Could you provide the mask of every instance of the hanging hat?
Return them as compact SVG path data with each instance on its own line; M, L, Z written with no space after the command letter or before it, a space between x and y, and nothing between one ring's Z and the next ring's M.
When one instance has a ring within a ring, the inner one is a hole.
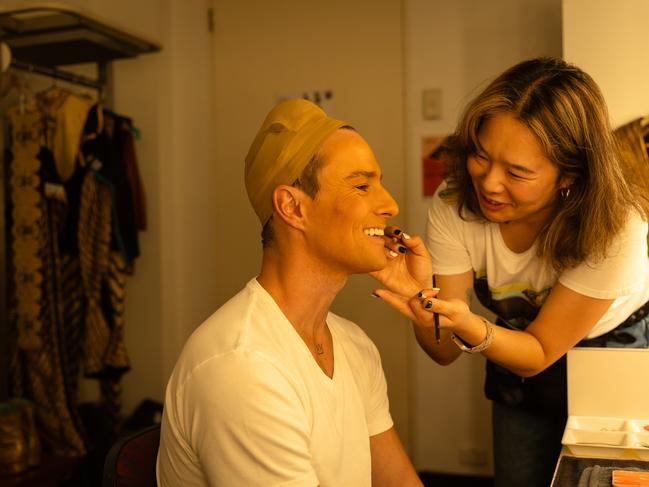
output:
M262 225L266 224L273 212L272 194L277 186L283 184L292 185L297 179L328 136L341 127L350 125L345 122L328 117L322 109L313 103L303 99L294 99L282 102L272 109L266 117L250 148L245 160L245 181L248 197Z

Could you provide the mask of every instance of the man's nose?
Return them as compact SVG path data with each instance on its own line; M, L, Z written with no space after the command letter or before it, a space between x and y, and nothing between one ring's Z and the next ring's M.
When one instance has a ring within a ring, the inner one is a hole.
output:
M385 187L381 186L381 191L379 207L379 213L387 218L391 218L399 214L399 206L390 193Z

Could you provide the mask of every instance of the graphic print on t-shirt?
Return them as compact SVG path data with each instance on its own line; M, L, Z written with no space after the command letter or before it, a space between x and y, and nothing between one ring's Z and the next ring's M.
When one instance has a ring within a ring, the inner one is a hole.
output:
M550 287L537 291L531 288L528 283L512 283L498 288L490 289L488 283L486 274L479 277L475 272L474 277L474 289L477 297L481 304L494 313L510 328L521 330L525 329L530 322L534 320L538 313L540 308L549 294Z

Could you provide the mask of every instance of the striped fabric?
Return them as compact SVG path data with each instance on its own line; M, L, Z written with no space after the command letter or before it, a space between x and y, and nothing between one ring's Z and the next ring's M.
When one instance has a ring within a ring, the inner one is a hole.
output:
M101 306L101 289L108 272L109 264L111 229L111 195L110 188L96 178L93 171L88 171L82 183L78 232L78 239L81 270L84 292L87 303L85 322L84 371L87 376L99 376L105 366L103 360L108 347L111 331Z
M95 176L93 171L89 171L84 178L81 194L79 230L79 248L82 280L87 305L85 313L84 370L85 375L100 379L100 387L104 403L117 419L121 404L121 387L119 382L121 375L129 369L130 365L124 341L124 308L126 277L126 264L120 252L110 251L111 223L111 191L109 186Z
M113 251L110 253L109 270L106 283L108 292L112 322L112 330L108 348L104 360L105 367L112 369L112 375L120 376L125 372L130 369L130 364L124 339L124 332L125 320L124 316L125 306L125 292L127 273L127 268L126 263L120 252Z
M71 391L77 391L81 366L79 358L83 353L84 324L85 310L85 301L82 288L79 284L81 280L80 262L78 256L68 255L62 255L60 264L61 286L61 296L63 312L63 322L62 336L66 346L62 355L64 375Z

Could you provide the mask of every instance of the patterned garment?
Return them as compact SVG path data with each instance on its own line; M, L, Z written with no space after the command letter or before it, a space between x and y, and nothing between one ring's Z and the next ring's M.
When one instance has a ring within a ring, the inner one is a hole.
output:
M83 354L84 321L86 305L83 294L83 290L79 284L81 280L80 262L78 256L62 254L60 264L62 309L63 313L63 321L62 338L65 344L62 356L62 364L65 377L71 391L78 391L81 363L79 359Z
M82 280L87 304L85 330L84 361L84 375L98 378L119 376L130 368L124 341L124 304L126 277L124 260L119 253L110 250L111 238L112 195L110 187L95 175L94 171L89 170L84 179L81 192L80 212L78 236Z
M38 157L40 150L41 117L38 112L29 111L21 115L17 109L8 113L12 124L13 159L9 174L10 196L12 207L11 250L14 256L14 266L13 285L16 292L16 312L18 331L18 343L22 350L37 350L43 345L41 333L42 323L42 298L41 285L43 277L40 271L43 265L40 253L44 246L45 237L43 233L44 224L43 203L40 187L41 183L39 172L41 166Z
M61 216L65 210L65 201L47 198L42 191L42 160L50 154L41 147L43 121L38 111L30 110L23 113L16 109L9 111L8 116L11 124L12 158L9 171L11 218L10 246L12 281L12 308L10 327L14 330L18 347L12 360L14 383L13 393L30 397L35 404L42 439L56 454L67 456L82 456L86 451L82 430L73 403L76 391L71 390L66 379L65 337L61 332L64 328L66 313L62 293L63 274L57 236L61 228Z
M110 256L108 272L105 285L107 290L110 314L112 323L110 340L106 352L104 359L104 366L111 371L108 375L118 377L130 369L130 363L126 349L124 337L125 314L125 292L127 272L127 266L125 261L120 253L115 251L111 251Z
M111 196L110 189L104 184L98 181L93 171L88 171L82 184L78 233L79 248L82 280L87 304L85 323L84 372L87 376L98 376L103 369L103 360L110 338L110 327L102 309L101 297L102 285L108 271L111 231Z

